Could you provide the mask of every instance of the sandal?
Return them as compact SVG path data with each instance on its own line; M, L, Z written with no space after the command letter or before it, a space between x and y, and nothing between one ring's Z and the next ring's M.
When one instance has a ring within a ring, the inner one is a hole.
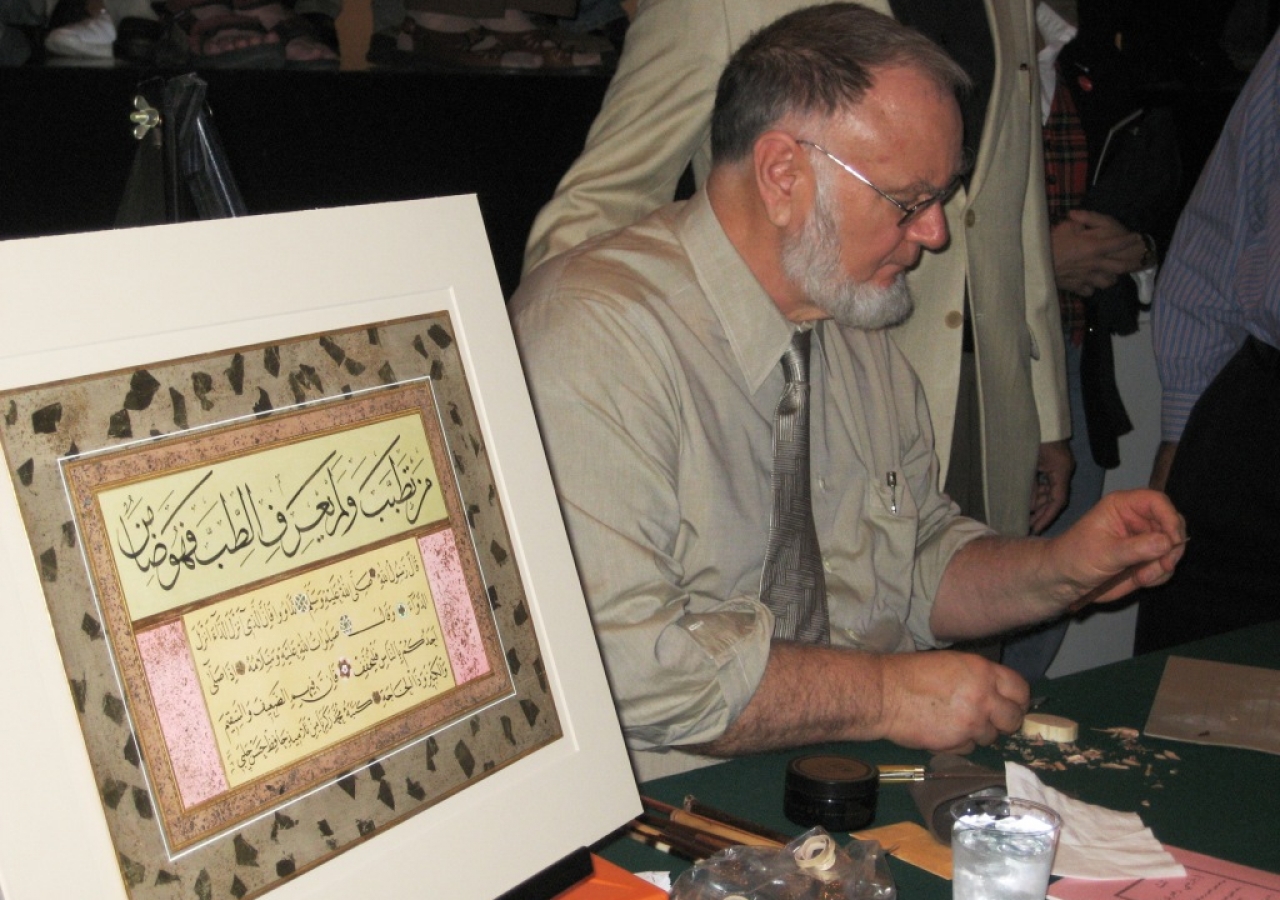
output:
M166 4L169 16L162 39L156 50L156 63L163 67L192 66L211 69L278 69L284 65L285 54L277 36L271 33L254 17L233 12L222 0L169 0Z
M597 73L603 70L603 60L598 52L582 53L561 45L544 29L513 32L494 31L487 28L477 28L456 32L439 31L422 27L414 18L406 16L397 34L374 34L366 57L369 63L399 67L424 68L442 71L475 73L479 71L512 74L562 74Z
M332 40L318 28L312 18L295 14L277 0L234 0L235 8L238 13L250 16L261 24L276 39L284 54L284 66L289 69L304 70L335 70L339 68L340 58L336 48L336 29L332 29Z
M549 30L544 27L518 31L500 31L485 29L486 33L496 39L504 54L504 65L514 58L530 61L528 68L556 74L566 74L600 72L606 67L605 49L589 35L580 35L560 30Z
M483 37L479 28L461 32L445 32L422 27L411 16L406 16L395 35L377 34L372 37L367 58L370 62L404 68L424 68L448 71L468 71L500 64L500 58L472 50Z

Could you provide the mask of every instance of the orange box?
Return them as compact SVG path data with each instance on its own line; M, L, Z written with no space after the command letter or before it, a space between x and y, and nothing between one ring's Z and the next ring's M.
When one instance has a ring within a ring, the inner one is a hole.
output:
M556 895L554 900L667 900L667 892L641 879L624 869L592 853L593 874L574 886Z

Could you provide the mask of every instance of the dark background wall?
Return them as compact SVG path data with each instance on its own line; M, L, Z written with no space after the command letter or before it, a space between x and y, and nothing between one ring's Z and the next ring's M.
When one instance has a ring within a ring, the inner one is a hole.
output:
M468 193L477 193L501 282L508 296L518 281L523 245L535 214L577 154L608 83L605 76L448 75L379 71L331 73L227 71L199 73L207 85L207 102L230 169L250 215ZM112 228L137 148L129 120L135 88L148 74L132 68L29 67L0 70L0 239ZM200 248L192 247L192 267L199 271Z
M608 84L608 76L464 75L374 69L328 73L302 72L207 71L198 76L207 83L207 104L249 215L467 193L477 193L502 287L508 297L518 283L523 245L535 215L579 151ZM129 117L137 85L155 74L124 66L97 68L32 66L0 70L0 240L113 227L137 147ZM1192 80L1157 85L1146 99L1174 110L1184 165L1184 197L1215 140L1241 78L1224 85ZM192 266L199 269L199 248L192 248Z

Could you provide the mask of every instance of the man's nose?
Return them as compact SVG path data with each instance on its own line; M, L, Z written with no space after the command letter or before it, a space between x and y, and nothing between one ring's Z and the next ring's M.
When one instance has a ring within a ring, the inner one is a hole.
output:
M946 218L941 203L934 203L908 224L906 238L932 251L939 251L947 244L949 235Z

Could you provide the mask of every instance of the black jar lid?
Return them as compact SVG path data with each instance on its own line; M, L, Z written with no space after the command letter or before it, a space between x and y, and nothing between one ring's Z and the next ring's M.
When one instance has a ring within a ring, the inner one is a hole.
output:
M879 773L877 768L853 757L834 754L813 754L793 758L787 766L784 796L784 813L791 822L806 827L820 826L831 832L856 830L869 824L874 818L878 795Z

